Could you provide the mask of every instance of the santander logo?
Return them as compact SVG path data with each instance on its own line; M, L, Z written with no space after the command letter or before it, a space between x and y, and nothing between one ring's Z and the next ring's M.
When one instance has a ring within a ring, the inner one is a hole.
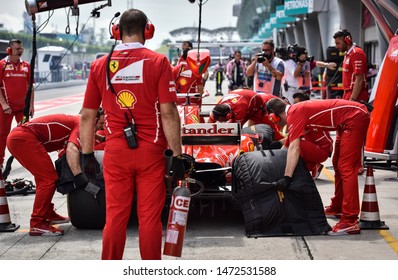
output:
M197 135L238 135L239 133L239 124L235 123L220 123L208 124L200 123L196 123L194 124L188 124L183 126L182 129L182 135L192 135L190 136Z

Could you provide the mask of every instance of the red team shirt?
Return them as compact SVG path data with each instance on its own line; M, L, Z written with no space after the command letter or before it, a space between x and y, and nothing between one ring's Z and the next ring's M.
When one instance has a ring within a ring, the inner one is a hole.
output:
M48 152L51 152L63 149L67 142L71 142L80 148L79 133L80 119L80 115L73 115L57 114L55 115L50 115L36 118L20 126L30 130L37 138L43 145Z
M343 87L345 92L343 98L347 100L350 99L354 84L355 80L355 75L364 75L364 83L361 91L357 98L358 101L368 102L369 96L367 88L366 75L368 71L367 68L367 61L366 56L363 50L357 46L353 45L347 52L344 59L343 64L343 73L342 77Z
M263 103L263 110L259 110L256 114L252 119L256 124L260 124L261 123L269 125L273 130L274 132L274 140L280 140L284 138L284 137L281 133L279 127L273 122L269 120L269 118L268 114L265 109L268 101L273 98L280 98L272 94L262 93L257 93L257 95L261 96Z
M106 68L108 56L104 56L92 63L91 70L91 77L88 81L83 107L97 109L101 104L105 111L105 128L107 141L116 138L124 137L123 129L127 126L126 116L131 120L132 113L137 133L136 137L138 141L142 141L159 144L167 148L167 142L163 132L160 116L160 103L176 102L175 82L172 75L171 66L168 60L165 56L147 49L141 43L129 43L127 44L121 44L116 46L112 55L109 67L111 82L115 90L116 94L112 93L108 85L106 77Z
M262 96L258 94L251 90L238 89L230 92L217 103L220 104L225 104L229 105L233 113L233 121L241 123L241 125L245 124L250 118L254 116L263 104ZM211 115L208 122L215 122L214 118Z
M22 111L24 108L26 95L29 84L30 78L30 64L22 60L17 63L10 62L7 56L6 58L0 61L0 76L1 88L4 94L5 99L13 111Z
M345 124L355 120L356 115L366 113L364 114L369 114L365 106L361 104L348 101L339 100L340 104L336 106L336 102L335 98L330 100L323 100L322 102L316 101L310 101L300 102L294 105L287 107L287 119L289 135L288 136L290 144L294 140L303 136L309 131L336 131L344 128Z

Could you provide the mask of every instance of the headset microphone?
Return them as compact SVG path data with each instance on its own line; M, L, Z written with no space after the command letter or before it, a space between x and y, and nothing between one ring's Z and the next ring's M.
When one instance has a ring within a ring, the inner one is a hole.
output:
M120 29L120 28L119 24L113 22L114 19L119 17L121 13L119 12L117 12L111 20L109 26L110 39L121 40Z

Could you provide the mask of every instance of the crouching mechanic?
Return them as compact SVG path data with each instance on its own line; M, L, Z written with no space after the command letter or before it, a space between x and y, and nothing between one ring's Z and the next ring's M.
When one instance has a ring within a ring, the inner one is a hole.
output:
M327 160L327 158L331 156L333 148L333 140L330 135L329 131L307 131L305 135L301 137L300 148L300 155L306 163L308 169L311 173L313 179L316 179L320 174L323 168L322 163ZM308 94L301 92L297 92L293 94L294 105L299 102L311 100ZM289 141L287 140L284 144L285 148L289 146Z
M34 236L63 235L64 231L51 225L56 224L65 223L69 222L69 218L61 216L55 212L54 204L51 202L56 189L56 183L58 176L53 163L48 153L63 149L66 144L66 154L67 160L72 172L75 176L75 185L79 188L83 188L89 183L86 175L81 172L80 164L79 143L79 135L80 115L76 115L55 114L37 118L18 126L12 130L7 139L7 146L10 152L34 177L36 184L36 193L30 221L30 228L29 235ZM98 114L96 121L97 129L103 126L103 117Z
M270 121L268 117L264 100L268 100L271 98L276 98L275 96L268 94L260 94L248 89L238 89L230 92L218 102L218 103L213 109L208 120L209 123L220 122L235 122L240 123L242 127L247 121L249 126L257 124L267 124L274 130L274 140L278 141L284 138L276 124Z
M363 105L359 103L340 99L309 101L297 103L293 105L289 105L278 99L271 99L267 104L267 108L271 114L274 114L281 126L287 124L289 133L288 136L290 143L288 150L284 178L277 181L276 185L279 190L286 190L289 186L300 156L301 144L300 138L308 131L337 131L337 135L335 145L335 151L333 157L333 165L335 172L335 194L329 207L342 212L341 219L332 229L328 234L333 235L356 234L360 234L360 228L358 223L359 207L359 198L357 170L361 162L361 156L362 152L361 145L364 142L370 118L367 108Z

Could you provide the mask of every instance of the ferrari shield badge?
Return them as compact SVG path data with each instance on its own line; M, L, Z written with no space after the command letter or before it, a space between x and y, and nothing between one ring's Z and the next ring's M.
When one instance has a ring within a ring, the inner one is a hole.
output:
M111 60L109 63L109 68L112 73L115 73L118 69L119 65L119 61L115 60Z

